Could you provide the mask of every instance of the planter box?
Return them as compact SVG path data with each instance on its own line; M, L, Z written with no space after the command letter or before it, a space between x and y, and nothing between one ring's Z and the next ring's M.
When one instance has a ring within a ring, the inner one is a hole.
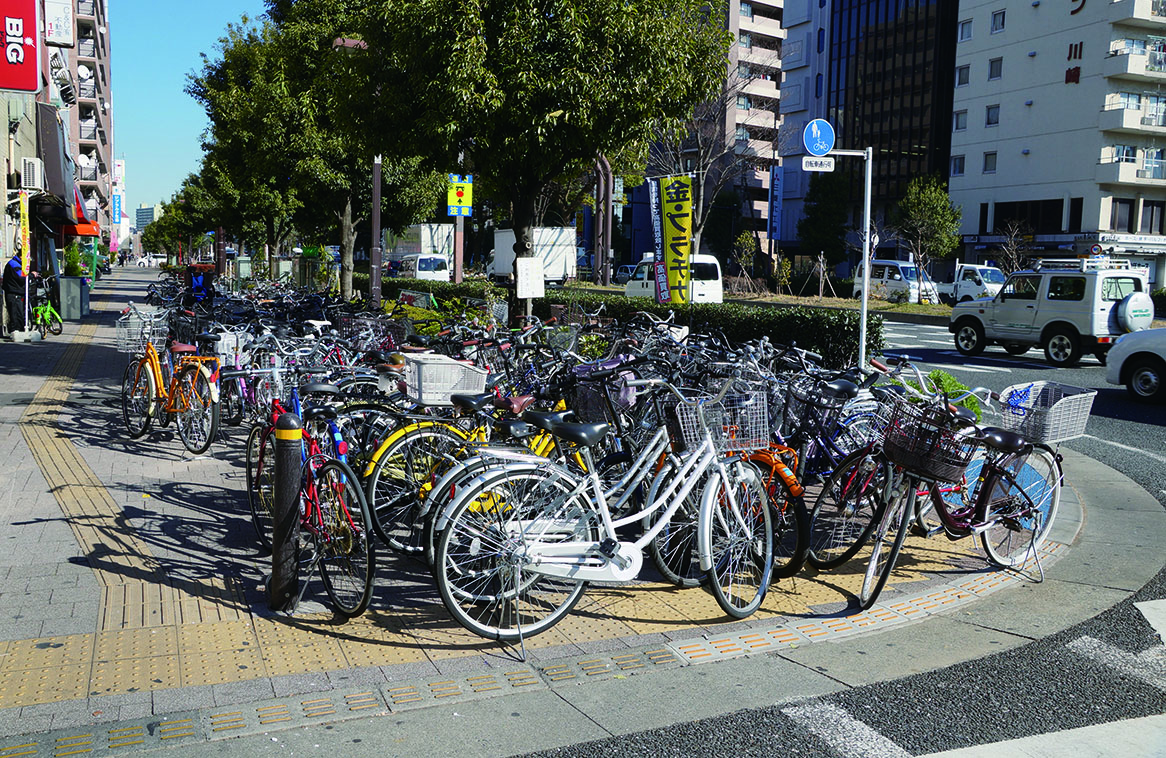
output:
M90 288L83 277L60 276L59 281L59 311L63 320L78 320L89 315L90 307L89 297L90 293Z

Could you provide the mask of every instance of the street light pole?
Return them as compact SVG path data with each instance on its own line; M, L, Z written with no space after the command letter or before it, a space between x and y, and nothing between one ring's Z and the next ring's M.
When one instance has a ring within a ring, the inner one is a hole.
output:
M381 223L381 187L382 157L380 153L374 157L372 177L372 197L371 224L372 244L370 250L370 275L369 300L373 306L379 308L381 303L382 268Z

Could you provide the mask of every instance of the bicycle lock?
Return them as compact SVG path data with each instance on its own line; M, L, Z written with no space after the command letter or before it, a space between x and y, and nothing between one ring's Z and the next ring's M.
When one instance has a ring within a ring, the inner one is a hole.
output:
M301 485L302 422L294 413L283 413L275 424L274 467L272 558L272 573L268 588L268 606L273 611L294 611L299 599L298 559L297 552L300 515L298 502Z

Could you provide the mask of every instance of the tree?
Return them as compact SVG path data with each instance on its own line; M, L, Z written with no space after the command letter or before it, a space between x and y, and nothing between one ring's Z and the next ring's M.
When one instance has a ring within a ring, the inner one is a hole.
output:
M847 255L848 191L848 178L841 172L814 173L805 197L803 216L797 224L797 233L803 254L814 257L820 253L824 255L827 263L833 265L844 261Z
M896 208L894 225L903 244L920 270L926 271L931 260L945 258L952 254L959 245L959 231L962 212L951 201L943 181L935 175L914 178L908 185L907 192Z
M998 266L1006 275L1027 266L1031 250L1030 241L1032 232L1025 223L1017 220L1010 220L1005 223L1003 228L997 230L997 234L1002 237L999 248L996 254Z
M668 124L676 124L720 88L730 37L723 27L724 5L685 0L549 0L481 0L473 5L447 0L418 0L409 3L381 2L361 35L371 54L363 57L371 88L356 95L366 107L357 114L377 149L387 154L403 150L426 155L431 166L450 171L463 151L475 166L475 186L480 176L510 203L517 255L532 255L532 227L538 199L550 182L575 180L591 170L598 155L639 155L641 164L653 135Z

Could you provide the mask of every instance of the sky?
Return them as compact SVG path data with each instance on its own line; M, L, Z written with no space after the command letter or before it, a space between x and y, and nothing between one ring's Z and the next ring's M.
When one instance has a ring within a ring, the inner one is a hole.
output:
M124 211L133 224L134 208L169 201L187 175L197 172L201 157L200 138L207 125L206 115L198 104L184 92L188 75L202 71L201 52L216 60L220 56L218 43L229 23L239 23L243 14L255 19L266 10L264 0L108 0L111 78L114 125L114 160L126 160Z

